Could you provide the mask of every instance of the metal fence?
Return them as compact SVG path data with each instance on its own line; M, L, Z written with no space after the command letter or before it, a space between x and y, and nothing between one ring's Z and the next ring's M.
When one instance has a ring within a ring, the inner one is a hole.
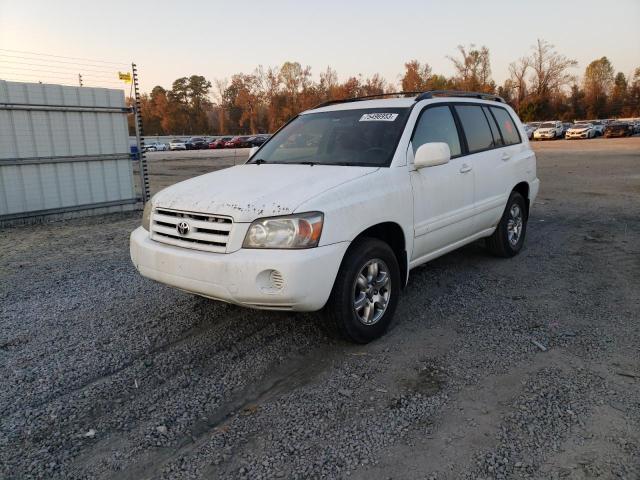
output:
M127 119L130 110L125 105L124 91L115 89L79 87L34 83L0 81L0 226L17 223L27 223L47 219L135 209L139 201L134 180L130 155Z

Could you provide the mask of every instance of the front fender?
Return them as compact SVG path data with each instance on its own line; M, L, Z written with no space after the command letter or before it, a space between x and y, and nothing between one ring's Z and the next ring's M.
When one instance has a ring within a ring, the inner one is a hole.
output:
M325 217L320 246L339 242L352 241L367 228L385 222L396 222L402 229L407 243L406 247L407 255L411 258L414 234L413 227L413 198L408 169L404 167L393 167L389 168L381 168L375 172L330 189L306 201L295 209L299 212L310 211L322 211Z

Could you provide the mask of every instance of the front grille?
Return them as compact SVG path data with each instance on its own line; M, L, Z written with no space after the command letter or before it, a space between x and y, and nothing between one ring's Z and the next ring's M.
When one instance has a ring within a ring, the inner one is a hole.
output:
M151 238L156 241L182 247L219 253L225 253L230 234L233 227L232 218L215 215L180 211L162 208L158 208L153 211L151 222ZM189 227L180 231L179 227L183 223Z

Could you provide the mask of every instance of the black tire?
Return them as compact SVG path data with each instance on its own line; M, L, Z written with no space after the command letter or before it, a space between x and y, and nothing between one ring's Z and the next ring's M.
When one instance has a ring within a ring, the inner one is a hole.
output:
M324 310L325 316L334 323L339 333L347 340L355 343L364 344L382 336L388 328L393 318L400 294L402 281L398 261L393 251L386 243L374 238L365 238L355 241L346 253L339 270L330 296ZM368 325L362 322L359 317L354 305L357 277L368 262L377 259L382 260L388 269L390 281L389 296L386 308L379 320L372 324Z
M513 191L511 193L505 209L496 229L492 235L486 239L486 245L490 252L495 255L500 257L509 258L518 254L523 247L526 234L528 215L526 203L524 198L519 192ZM518 207L521 214L521 223L520 232L515 243L510 240L509 229L509 224L512 220L512 210L514 206Z

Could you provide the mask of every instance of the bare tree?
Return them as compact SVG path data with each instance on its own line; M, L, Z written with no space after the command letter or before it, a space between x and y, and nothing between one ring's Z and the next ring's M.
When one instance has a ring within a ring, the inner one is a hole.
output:
M335 70L328 66L325 71L320 73L320 79L319 88L323 94L325 100L335 99L338 92L338 85L339 83L337 73Z
M214 82L215 87L214 96L215 101L218 103L218 124L219 132L222 134L226 133L226 115L224 103L224 93L227 88L229 84L228 79L224 78L225 79L215 79Z
M261 65L254 72L261 102L266 105L267 115L267 127L268 131L273 131L277 128L278 107L277 98L280 92L281 84L280 71L278 67L270 67L265 71Z
M546 98L559 90L564 86L568 85L574 81L574 76L570 74L568 70L577 66L577 61L560 54L555 49L554 45L542 39L538 39L536 45L532 47L534 50L530 58L531 67L534 72L531 79L533 92L540 98Z
M510 80L514 90L517 92L514 99L517 110L527 94L527 87L526 76L531 65L531 60L527 57L522 57L516 62L512 62L509 66Z

